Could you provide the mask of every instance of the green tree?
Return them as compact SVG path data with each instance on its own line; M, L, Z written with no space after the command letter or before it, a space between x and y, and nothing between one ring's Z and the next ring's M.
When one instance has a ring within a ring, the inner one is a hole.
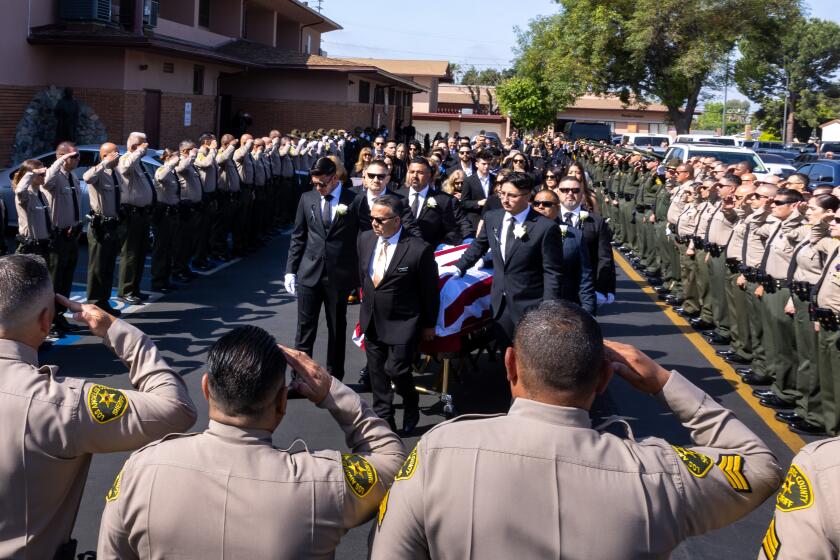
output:
M556 111L568 106L584 93L617 94L626 103L644 104L658 98L668 109L669 117L680 134L688 131L703 87L708 87L711 79L740 40L753 34L774 32L787 16L798 14L800 0L556 0L563 9L557 14L532 20L526 32L519 31L519 50L515 68L520 76L528 77L547 89L549 102Z
M778 123L773 123L774 128L781 129L782 114L778 110L787 94L789 100L787 121L788 141L795 135L802 139L803 130L813 129L827 116L824 112L838 97L839 86L835 74L840 68L840 26L830 21L799 17L791 19L779 34L765 37L760 36L752 37L738 45L743 57L736 63L734 77L740 91L762 106L761 119L779 118Z
M498 114L498 106L493 94L493 88L502 82L505 76L509 71L500 71L493 68L489 68L479 71L474 66L470 66L463 70L460 79L460 84L466 85L471 97L474 112L479 113ZM488 102L485 109L484 105L481 101L482 91L487 98Z
M723 106L723 102L707 102L703 108L703 112L695 117L692 123L692 129L717 131L721 129ZM726 131L722 134L735 134L743 131L745 127L746 118L749 114L749 101L728 100L726 104L727 110L727 116Z
M497 97L501 111L509 116L517 127L527 130L533 130L545 128L555 121L556 111L545 101L548 94L544 87L529 78L513 77L502 82L496 89Z

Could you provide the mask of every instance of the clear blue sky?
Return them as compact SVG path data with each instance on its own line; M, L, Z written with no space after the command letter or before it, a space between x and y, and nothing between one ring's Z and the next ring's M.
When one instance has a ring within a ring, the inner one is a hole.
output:
M513 2L497 0L427 0L423 2L395 2L391 0L322 0L324 14L340 24L345 29L324 35L322 48L331 56L342 56L405 59L425 59L446 60L464 65L473 65L480 69L488 67L504 68L510 65L516 40L514 26L526 28L529 20L537 16L555 13L559 7L551 0L517 0ZM805 0L813 16L840 22L840 0ZM730 98L743 98L732 88L729 93ZM316 5L316 1L310 0L310 5Z

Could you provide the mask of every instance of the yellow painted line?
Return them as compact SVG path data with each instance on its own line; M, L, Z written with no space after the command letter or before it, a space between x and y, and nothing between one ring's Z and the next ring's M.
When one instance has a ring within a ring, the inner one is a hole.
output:
M655 291L641 276L623 256L620 252L614 250L615 260L630 279L637 283L643 292L648 295L668 318L705 358L733 387L737 393L746 403L794 453L798 452L806 443L799 435L789 430L787 426L777 421L774 416L776 410L761 406L752 394L753 387L743 382L730 364L716 354L714 347L681 316L676 313L669 305L659 300Z

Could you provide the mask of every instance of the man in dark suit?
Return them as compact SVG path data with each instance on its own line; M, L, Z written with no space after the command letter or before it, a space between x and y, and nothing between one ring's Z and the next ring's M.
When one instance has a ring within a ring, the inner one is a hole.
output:
M392 381L404 404L404 434L410 434L419 422L419 396L414 386L412 375L412 361L419 339L430 340L434 337L439 306L438 271L434 256L434 248L416 237L409 236L402 227L403 201L394 195L384 195L376 199L371 210L373 229L358 236L359 275L363 296L360 311L360 327L365 336L365 349L373 396L373 410L395 429Z
M497 338L502 347L510 346L515 327L526 311L543 301L561 299L563 280L563 257L561 233L557 225L532 209L529 203L532 185L527 175L520 173L511 173L502 186L501 195L503 210L492 210L485 215L485 225L477 237L455 265L462 275L490 250L493 264L493 281L491 291L491 306L493 318L496 322Z
M475 165L473 163L473 154L471 149L467 146L462 146L457 153L459 157L446 166L446 173L447 177L457 170L462 170L468 178L476 173Z
M407 178L407 186L396 192L405 198L411 215L421 232L423 239L434 248L443 243L455 245L462 243L463 239L472 235L474 230L463 213L457 199L447 193L436 190L432 182L432 172L429 162L423 158L416 158L409 163Z
M403 210L401 216L402 225L409 235L420 238L422 234L416 222L411 215L404 197L396 192L392 191L389 185L390 181L390 171L383 160L372 160L366 169L363 178L363 186L359 188L358 195L361 199L359 203L359 232L364 232L372 229L371 216L371 210L375 201L383 195L391 195L403 200Z
M340 381L344 375L347 300L351 290L358 286L357 259L355 248L359 227L358 209L359 199L355 194L343 188L337 176L335 163L327 158L319 158L310 170L311 182L316 189L303 194L299 203L289 248L285 279L286 291L298 297L298 325L295 348L312 355L317 332L320 309L324 307L328 331L327 370Z
M493 161L493 154L486 150L477 152L475 163L476 172L466 179L462 188L461 205L470 222L475 230L485 211L484 207L494 188L494 175L489 172Z
M532 203L533 209L559 225L563 246L563 298L579 305L593 316L596 311L596 301L591 264L586 245L583 240L581 231L561 221L559 215L561 209L559 198L556 193L547 189L537 192Z
M561 206L559 218L582 232L593 272L596 296L599 303L614 301L616 286L615 266L611 244L612 236L607 223L600 215L582 208L581 204L584 196L582 186L579 180L571 175L561 179L556 191L560 199Z

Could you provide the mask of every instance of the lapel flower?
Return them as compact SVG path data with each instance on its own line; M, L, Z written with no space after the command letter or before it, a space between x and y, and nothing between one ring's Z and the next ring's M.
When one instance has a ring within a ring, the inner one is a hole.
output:
M568 225L566 224L560 224L559 227L561 231L561 235L563 239L566 237L568 233Z
M338 204L336 208L336 215L339 216L343 216L347 214L348 209L347 205L343 204Z
M514 227L514 237L517 239L523 239L527 233L527 227L523 224L516 224Z
M430 197L428 197L426 201L426 207L432 209L437 207L438 206L437 202L434 198Z
M586 220L589 216L589 212L585 210L581 210L579 214L579 221L582 222Z

